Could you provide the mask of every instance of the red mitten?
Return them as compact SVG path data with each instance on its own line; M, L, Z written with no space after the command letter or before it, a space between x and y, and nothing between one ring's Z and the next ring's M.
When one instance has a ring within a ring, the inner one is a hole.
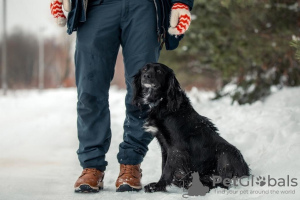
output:
M62 27L66 25L66 17L63 12L62 8L63 2L62 4L62 0L51 0L50 8L51 12L51 13L56 20L56 22L59 26L63 26Z
M170 21L170 27L168 30L169 34L174 35L179 35L184 34L189 27L191 22L191 14L189 8L186 4L180 3L174 3L172 7Z

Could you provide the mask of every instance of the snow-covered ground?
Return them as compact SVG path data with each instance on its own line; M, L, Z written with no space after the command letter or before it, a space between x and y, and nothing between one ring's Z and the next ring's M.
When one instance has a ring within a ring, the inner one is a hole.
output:
M169 187L167 192L150 194L142 192L116 193L114 184L118 174L119 167L116 157L118 146L122 139L122 126L124 118L125 108L124 103L125 91L112 88L110 92L110 105L112 121L112 131L113 135L110 149L107 156L108 165L105 177L104 190L95 194L78 194L73 192L73 185L81 171L76 153L78 145L76 127L76 89L68 89L47 90L41 93L37 91L19 91L11 93L7 96L0 96L0 200L18 199L23 200L46 200L51 199L55 200L100 199L135 199L139 200L152 199L183 199L182 195L188 192L174 187ZM245 187L239 186L229 190L230 194L220 194L223 190L219 189L213 190L204 197L193 197L199 199L286 199L300 199L300 163L299 159L300 147L300 88L286 88L273 94L264 102L258 102L252 105L230 105L230 99L226 98L216 101L209 101L211 93L192 90L189 95L194 106L199 113L210 118L219 129L222 136L240 149L252 170L252 174L275 178L278 182L280 177L286 179L289 174L290 185L272 187L267 185L261 187L257 185ZM142 164L144 184L158 180L161 170L160 150L156 140L149 145L149 151ZM295 178L299 186L291 187L291 178ZM252 192L256 193L269 192L269 194L249 194ZM289 191L295 194L280 194Z

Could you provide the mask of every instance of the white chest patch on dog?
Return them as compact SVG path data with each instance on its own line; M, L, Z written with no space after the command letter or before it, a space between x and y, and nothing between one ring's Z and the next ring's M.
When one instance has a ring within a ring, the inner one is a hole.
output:
M151 91L151 86L148 91L146 92L148 93L144 93L144 97L143 100L144 104L148 104L149 103L148 100L149 96L150 97L152 89ZM148 83L148 85L149 85L149 84Z
M148 102L149 104L148 99L150 95L150 93L148 93L145 97L144 95L143 102L144 104L148 104Z
M142 84L145 86L143 87L150 88L153 86L151 84Z
M145 123L143 127L145 131L151 133L153 135L154 135L158 132L158 128L154 126L149 126L146 122L146 125Z

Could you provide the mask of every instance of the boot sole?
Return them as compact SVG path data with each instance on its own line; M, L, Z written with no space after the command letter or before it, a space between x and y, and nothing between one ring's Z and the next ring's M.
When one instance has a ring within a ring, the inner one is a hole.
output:
M103 187L93 187L87 184L83 185L78 186L80 187L75 188L75 192L78 193L96 193L103 189Z
M141 188L134 188L127 184L123 184L119 186L120 187L116 189L116 192L123 192L134 191L138 191L142 190L142 186Z

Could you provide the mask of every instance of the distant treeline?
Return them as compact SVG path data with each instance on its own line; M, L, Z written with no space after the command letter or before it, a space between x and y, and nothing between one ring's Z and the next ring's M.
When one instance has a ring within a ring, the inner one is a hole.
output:
M217 80L214 84L217 91L217 97L221 97L225 95L230 95L233 100L241 104L254 102L267 96L270 92L272 87L280 88L284 86L296 86L300 85L300 70L299 63L295 58L295 50L291 45L291 41L299 39L300 21L299 0L195 0L192 12L193 18L190 29L187 32L178 49L174 52L163 52L160 61L172 66L175 70L181 82L184 86L188 86L198 82L200 86L206 83L209 76L210 80ZM224 91L223 88L227 83L232 83L238 85L232 91Z
M192 23L180 45L175 51L162 51L160 61L173 68L182 86L188 89L194 86L205 89L216 90L217 98L230 95L233 101L236 101L241 104L254 102L264 98L270 94L272 89L279 89L285 86L300 86L300 67L299 62L296 58L300 58L300 9L298 0L194 0L194 7L192 11ZM8 84L9 88L38 88L38 40L37 35L26 33L19 30L8 36L7 47ZM73 52L70 47L75 41L65 33L60 39L54 38L48 38L44 40L45 60L45 88L75 85L74 76ZM227 84L234 84L231 90L225 89ZM298 48L297 56L294 55Z
M11 89L38 88L39 59L39 48L38 37L37 35L25 32L20 29L18 29L11 34L7 36L7 76L8 88ZM64 38L44 38L44 63L45 67L44 74L44 84L45 88L66 87L75 86L74 77L74 69L72 57L70 56L71 40L68 37ZM1 81L1 69L0 67L0 79ZM3 41L0 41L0 46L1 46ZM0 65L1 67L1 56L0 58ZM0 54L2 53L0 47Z

